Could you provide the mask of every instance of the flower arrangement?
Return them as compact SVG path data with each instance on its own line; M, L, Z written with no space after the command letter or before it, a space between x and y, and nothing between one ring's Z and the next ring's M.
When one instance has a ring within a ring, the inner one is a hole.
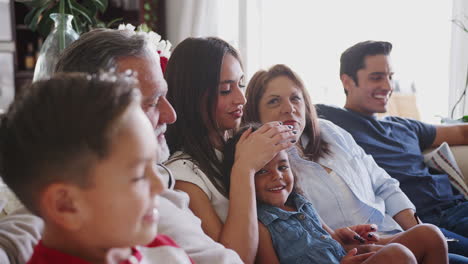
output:
M161 68L164 74L166 67L167 63L170 56L170 51L172 44L167 40L162 40L160 35L151 30L146 24L141 24L140 26L136 27L130 24L120 24L117 30L128 30L136 33L137 34L144 34L148 38L150 43L154 43L155 45L151 47L159 54L160 58L160 62Z

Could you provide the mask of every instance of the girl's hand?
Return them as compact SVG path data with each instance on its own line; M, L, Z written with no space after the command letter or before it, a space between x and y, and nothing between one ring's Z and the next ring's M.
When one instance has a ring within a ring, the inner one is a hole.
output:
M359 225L342 228L335 230L334 231L336 237L335 239L339 241L344 246L364 244L375 243L379 241L378 235L374 233L377 229L377 226L372 224L366 224L364 225Z
M376 253L373 252L357 255L357 250L358 249L354 248L350 250L349 250L346 256L344 256L340 262L340 264L359 264L363 262Z
M240 138L236 146L235 157L235 163L237 166L240 162L243 167L253 169L255 172L259 170L272 159L282 150L284 150L294 145L296 135L293 131L291 126L282 125L278 122L268 122L253 133L250 128L244 132Z

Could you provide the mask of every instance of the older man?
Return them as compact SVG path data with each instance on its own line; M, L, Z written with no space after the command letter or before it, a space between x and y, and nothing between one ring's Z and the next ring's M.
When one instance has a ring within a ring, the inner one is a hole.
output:
M80 38L64 51L60 58L56 68L57 72L83 72L94 73L113 68L119 72L131 71L136 73L140 84L140 88L143 97L141 106L153 126L159 147L160 163L168 158L169 152L164 135L167 124L175 123L176 115L171 105L166 99L167 85L162 74L159 55L156 50L156 43L151 43L151 38L146 34L137 34L131 30L121 30L99 29L83 34ZM233 251L225 248L208 237L201 228L201 222L188 208L189 198L185 193L174 191L173 187L174 181L172 176L166 168L159 166L159 172L165 176L169 189L163 193L160 203L161 207L160 211L161 217L158 227L158 232L169 236L177 242L196 263L242 263L238 255ZM30 244L37 242L37 229L42 227L34 217L22 214L21 217L27 217L29 222L36 221L34 227L25 222L25 227L29 228L36 232L35 236L30 232L21 231L29 238L23 238L22 243ZM24 257L32 252L27 252L31 247L27 246L20 254ZM5 240L17 238L6 232ZM79 120L70 120L70 122L79 122ZM3 225L0 220L0 230Z

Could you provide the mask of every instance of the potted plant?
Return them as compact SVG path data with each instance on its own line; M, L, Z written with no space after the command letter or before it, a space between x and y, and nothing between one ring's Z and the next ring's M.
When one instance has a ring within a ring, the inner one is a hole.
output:
M40 35L47 37L54 23L52 19L50 19L50 14L55 13L72 15L74 18L72 22L73 28L78 34L88 31L91 27L101 27L105 25L97 18L97 13L104 13L108 5L108 0L16 0L16 1L24 4L31 9L25 17L25 24L33 31L38 31Z
M15 0L28 6L31 9L25 17L25 24L33 31L38 31L40 35L47 37L40 51L34 72L33 81L48 78L54 71L55 65L61 52L69 45L78 38L81 33L85 32L94 27L105 27L104 23L97 18L98 13L103 13L107 8L108 4L108 0Z
M457 106L461 101L462 99L466 97L466 95L468 88L468 69L467 69L465 85L464 89L462 93L452 108L451 114L450 116L452 120L454 117L454 112ZM465 23L459 19L453 19L452 22L457 26L462 29L465 33L468 33L468 28L466 24L465 26ZM460 121L464 122L468 122L468 115L464 115L460 120ZM466 19L467 19L466 15L465 18Z

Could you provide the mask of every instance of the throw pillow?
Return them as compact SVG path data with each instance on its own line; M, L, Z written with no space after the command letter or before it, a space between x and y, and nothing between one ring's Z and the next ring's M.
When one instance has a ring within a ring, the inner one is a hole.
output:
M439 171L447 174L453 187L456 189L468 199L468 187L465 182L464 177L459 168L457 164L453 154L448 144L444 142L436 149L431 152L424 155L424 160L428 167L435 169Z

